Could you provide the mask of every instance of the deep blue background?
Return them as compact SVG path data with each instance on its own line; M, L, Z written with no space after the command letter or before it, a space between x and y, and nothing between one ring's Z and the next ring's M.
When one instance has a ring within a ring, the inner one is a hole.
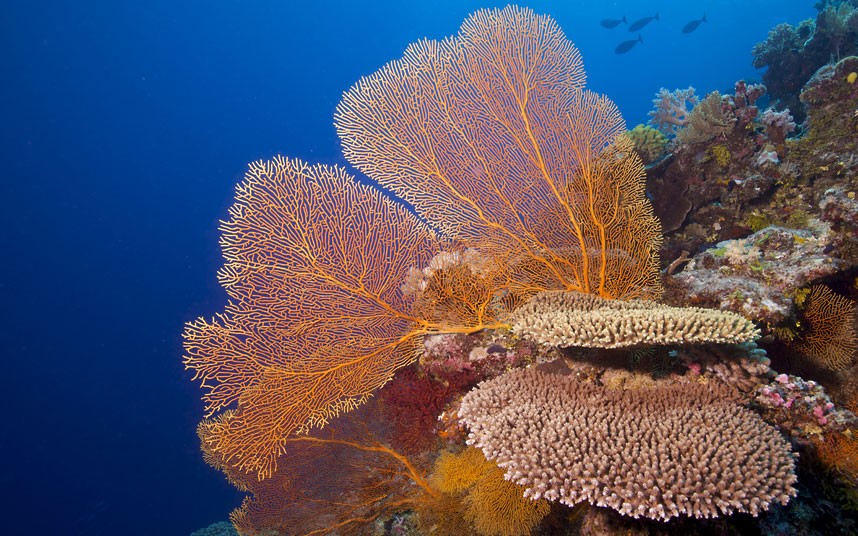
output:
M220 262L216 230L247 162L281 153L323 163L342 162L331 116L340 94L358 79L400 55L410 41L451 35L470 11L503 3L450 0L442 2L235 2L111 1L29 2L0 6L0 153L2 160L0 227L0 349L5 416L0 431L2 534L180 535L225 517L241 497L200 459L194 428L203 413L198 390L181 366L181 332L184 321L218 312L225 299L214 278ZM597 2L526 2L538 12L552 14L582 51L591 87L615 99L631 126L644 120L659 87L730 90L739 77L760 77L751 66L750 48L778 22L794 22L815 15L812 0ZM618 42L635 37L622 26L609 32L598 25L600 18L626 15L630 21L657 11L662 17L641 32L645 42L622 57L612 53ZM710 21L688 36L679 28L705 11Z

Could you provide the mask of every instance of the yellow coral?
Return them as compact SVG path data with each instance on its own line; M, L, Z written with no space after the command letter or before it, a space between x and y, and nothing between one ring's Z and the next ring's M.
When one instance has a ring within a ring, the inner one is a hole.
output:
M451 494L462 497L458 512L449 508L450 502L446 500L447 507L444 512L421 512L421 516L429 517L435 526L451 526L450 520L462 518L471 523L477 534L484 536L506 536L527 535L549 513L550 505L546 499L532 500L524 497L524 487L505 480L503 471L494 462L488 461L480 450L470 447L458 453L444 452L436 461L434 471L428 483L437 491L443 492L448 499Z
M495 465L488 461L480 450L475 448L468 448L459 453L443 452L436 461L432 477L430 479L430 484L434 489L446 493L458 493L468 488L478 481L486 470Z
M649 163L658 159L665 153L665 149L667 145L667 139L663 133L657 129L641 124L639 124L625 134L628 136L634 145L634 149L644 163Z
M724 167L730 162L731 154L727 148L723 145L718 144L714 146L709 149L711 156L720 167Z
M473 524L478 534L485 536L508 536L529 535L534 527L550 512L550 503L546 499L532 500L523 496L523 487L504 479L504 471L493 464L492 468L486 471L464 499L465 518Z

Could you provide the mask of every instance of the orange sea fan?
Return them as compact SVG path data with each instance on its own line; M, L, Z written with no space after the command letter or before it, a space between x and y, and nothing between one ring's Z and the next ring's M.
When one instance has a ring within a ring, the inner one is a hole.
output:
M494 258L505 259L516 274L514 288L528 295L544 289L564 289L595 293L608 298L656 297L660 292L656 256L660 240L660 227L644 194L644 170L629 141L619 135L626 130L618 110L610 100L583 89L584 73L579 53L552 19L515 7L479 11L464 22L458 36L439 42L425 40L409 47L403 57L361 81L345 94L334 117L347 160L415 206L422 216L446 234Z
M409 305L399 289L411 265L429 260L439 246L432 234L412 215L374 189L357 183L341 169L309 165L277 156L273 161L253 163L237 193L236 203L230 210L231 219L222 225L224 255L227 261L219 276L231 298L225 312L210 323L201 319L188 325L185 332L186 363L207 390L204 397L210 415L235 403L236 411L212 422L209 432L210 445L236 459L240 468L267 477L274 471L276 456L288 435L321 425L341 411L352 409L392 377L395 370L415 360L417 323L408 313Z
M806 326L803 333L791 345L820 367L832 370L843 370L851 366L858 344L858 336L855 326L856 303L848 298L838 295L825 285L814 285L804 300L802 313Z

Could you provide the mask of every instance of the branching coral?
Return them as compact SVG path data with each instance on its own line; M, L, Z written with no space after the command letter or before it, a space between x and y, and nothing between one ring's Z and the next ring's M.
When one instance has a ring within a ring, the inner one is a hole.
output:
M716 91L709 94L692 110L687 119L685 126L677 131L676 138L677 143L689 144L702 143L729 132L735 123L735 118L725 113L722 107L722 99L720 93Z
M756 516L774 503L786 504L796 494L794 464L789 445L774 428L763 422L758 415L737 404L737 394L726 387L713 384L685 384L628 390L611 390L577 380L574 375L543 372L539 367L514 370L482 384L463 398L459 414L471 430L469 442L505 470L507 479L527 487L527 496L557 501L572 506L583 501L612 508L627 516L666 520L680 515L704 518L744 511Z
M698 102L698 98L694 93L694 88L690 87L684 90L678 89L672 92L662 87L653 101L656 108L648 113L651 117L650 124L668 136L673 136L687 124L691 110Z

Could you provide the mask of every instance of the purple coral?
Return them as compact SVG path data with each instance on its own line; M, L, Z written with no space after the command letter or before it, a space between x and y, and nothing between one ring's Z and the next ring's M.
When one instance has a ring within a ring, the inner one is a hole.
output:
M787 135L795 131L796 125L788 109L779 112L771 108L767 108L760 117L760 121L766 128L766 134L770 142L779 145L784 143Z
M680 128L685 126L690 111L699 101L698 97L694 95L694 87L689 87L685 89L677 89L671 92L662 87L653 101L656 108L648 113L651 117L649 123L666 135L674 136Z

